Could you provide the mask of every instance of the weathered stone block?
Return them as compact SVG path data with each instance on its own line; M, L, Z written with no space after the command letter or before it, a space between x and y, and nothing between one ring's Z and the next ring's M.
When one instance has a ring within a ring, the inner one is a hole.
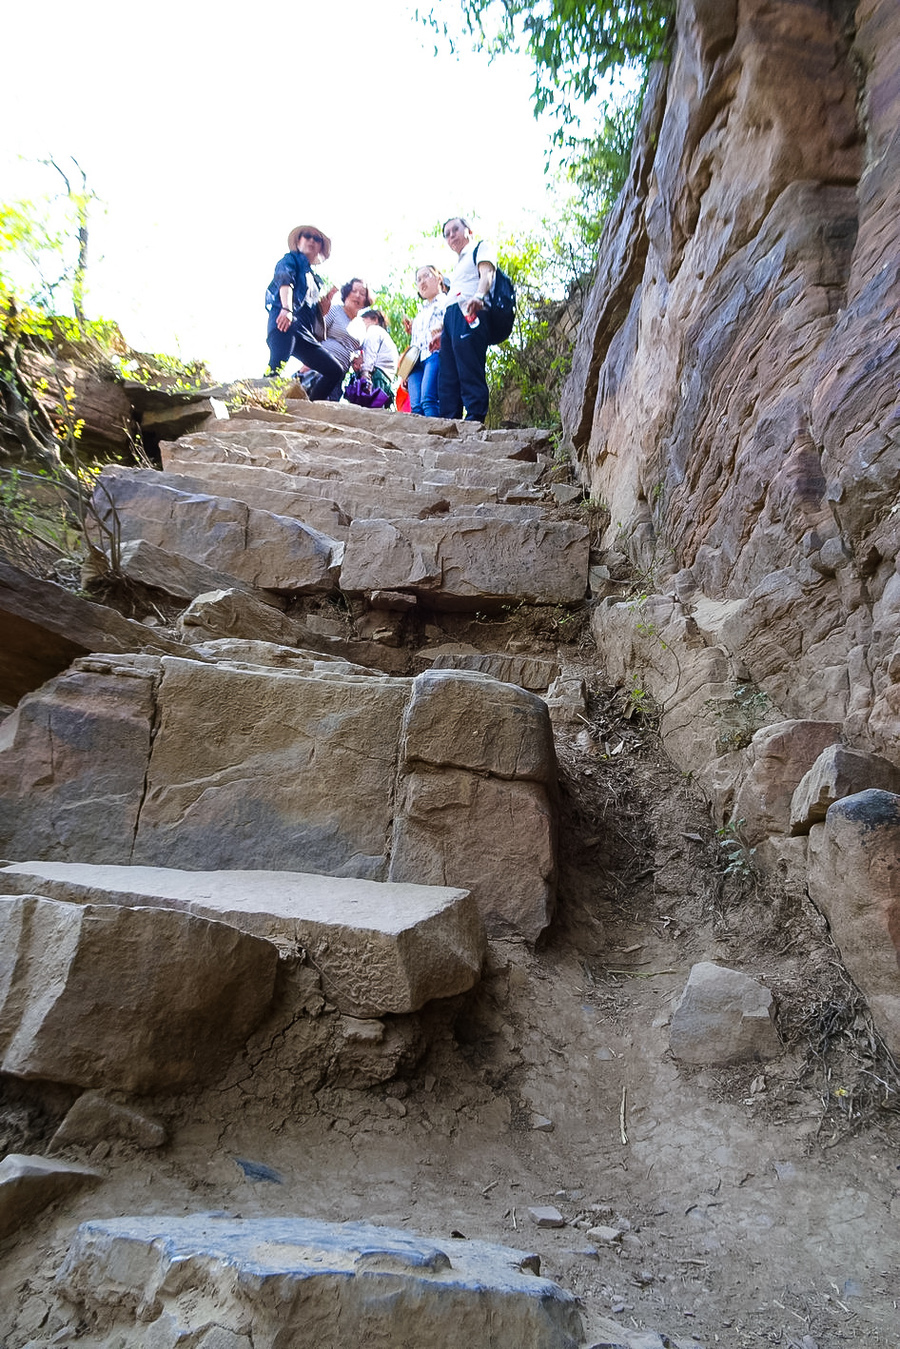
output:
M343 545L295 520L250 508L240 501L209 495L186 493L115 470L104 472L94 492L94 505L99 518L111 524L114 511L123 541L143 540L260 588L302 593L334 590Z
M869 1002L876 1023L893 1055L900 1055L900 795L872 788L836 801L827 811L825 823L813 825L808 839L809 893L814 904L825 914L846 966Z
M95 1184L103 1178L100 1173L83 1165L51 1159L44 1156L9 1153L0 1162L0 1240L14 1233L50 1203L90 1184Z
M0 728L0 849L5 857L35 856L65 860L123 861L127 842L137 827L150 748L159 664L157 657L126 657L111 661L106 674L84 669L82 663L26 698Z
M211 639L233 637L285 645L295 644L302 630L276 608L245 592L231 587L198 593L179 617L178 630L185 643L201 643Z
M191 915L154 909L68 904L32 894L0 898L0 1068L13 1076L140 1093L188 1088L213 1079L256 1027L272 997L278 952L270 942Z
M555 894L555 817L544 786L529 781L507 781L460 770L437 772L425 770L411 774L405 783L405 796L395 822L390 871L391 880L466 886L473 894L490 935L518 936L534 942L551 919Z
M142 538L121 544L119 564L124 575L136 582L159 590L178 599L191 600L201 593L217 589L238 587L252 594L254 588L238 581L233 577L149 543ZM285 603L270 595L272 603ZM102 649L102 645L93 649Z
M411 698L404 717L403 752L406 763L460 768L508 779L526 779L553 785L556 777L556 760L548 711L543 699L520 688L472 671L429 670L414 679Z
M749 844L757 843L770 833L786 834L790 831L791 799L800 781L823 751L841 736L841 724L832 722L799 720L780 722L762 729L754 734L750 748L750 766L738 790L733 807L732 820L741 821L741 833Z
M429 671L415 679L393 678L277 645L228 639L196 648L203 659L93 656L37 695L2 726L9 748L0 757L0 856L56 861L169 866L191 871L264 869L472 888L483 917L533 939L548 920L553 901L555 760L547 708L537 696L474 672Z
M586 594L589 536L581 524L524 522L486 518L456 516L431 520L357 520L352 524L341 574L341 589L357 593L381 589L410 590L439 608L470 609L522 600L538 604L575 604Z
M262 937L289 954L300 948L308 951L330 1001L349 1016L366 1017L416 1011L429 1000L465 992L478 980L485 951L484 932L475 901L466 891L418 884L379 884L363 880L276 871L178 871L168 868L31 863L0 868L0 888L10 893L41 892L54 899L84 905L120 905L170 908Z
M827 809L839 799L870 789L892 792L900 791L900 769L879 756L847 748L839 743L826 748L801 780L792 797L790 822L792 834L807 833L812 825L825 820Z
M158 726L147 773L146 789L132 855L115 859L156 866L227 869L268 868L386 879L386 840L390 837L397 744L410 681L379 677L317 678L279 669L206 666L179 660L165 663L159 695Z
M725 968L710 962L701 962L693 967L680 1001L672 1016L669 1047L676 1058L692 1064L725 1064L776 1058L781 1053L781 1047L774 1021L774 1006L771 991L741 972Z
M156 1309L155 1322L167 1315L194 1344L212 1323L232 1333L249 1334L254 1344L279 1344L295 1349L345 1349L350 1345L415 1345L417 1349L444 1349L451 1343L482 1349L576 1349L583 1335L575 1297L532 1271L540 1268L537 1256L479 1241L436 1243L405 1232L357 1223L338 1225L297 1218L240 1220L199 1215L187 1217L127 1217L82 1223L57 1278L63 1293L126 1349L145 1345L148 1328L138 1309ZM193 1291L190 1300L178 1295L185 1286Z

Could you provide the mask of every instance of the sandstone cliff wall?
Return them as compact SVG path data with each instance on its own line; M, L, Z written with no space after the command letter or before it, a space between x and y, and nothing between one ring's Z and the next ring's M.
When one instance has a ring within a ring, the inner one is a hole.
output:
M611 507L606 546L626 550L644 578L643 589L668 594L688 628L699 605L720 601L717 621L699 642L723 653L734 679L751 681L770 699L770 719L808 718L840 724L846 741L900 763L900 583L896 563L900 518L900 5L891 0L680 0L673 60L654 74L628 182L609 222L563 402L563 425L587 489ZM679 757L688 768L712 755L682 738Z

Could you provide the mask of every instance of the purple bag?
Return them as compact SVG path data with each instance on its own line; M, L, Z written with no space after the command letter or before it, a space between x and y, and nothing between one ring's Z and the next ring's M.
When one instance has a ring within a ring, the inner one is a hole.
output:
M359 377L349 382L343 392L343 396L347 401L360 406L376 409L384 408L390 401L389 395L379 388L375 388L370 380Z

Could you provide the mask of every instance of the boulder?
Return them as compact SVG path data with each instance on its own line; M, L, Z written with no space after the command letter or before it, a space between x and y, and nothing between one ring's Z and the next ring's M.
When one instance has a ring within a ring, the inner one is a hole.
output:
M868 789L875 789L894 793L900 791L900 769L879 756L848 748L838 743L825 749L799 783L791 801L791 833L795 835L807 833L812 825L825 819L828 808L838 800Z
M186 644L199 644L211 639L231 637L284 645L296 645L303 631L278 608L243 590L227 586L197 594L179 617L177 627L180 635Z
M532 1271L540 1268L537 1256L480 1241L434 1242L406 1232L359 1223L332 1224L299 1218L236 1218L193 1215L100 1219L80 1225L58 1275L59 1288L108 1339L127 1349L146 1346L153 1335L154 1349L173 1349L180 1343L203 1344L213 1327L258 1344L289 1344L292 1349L343 1349L348 1345L415 1344L416 1349L445 1349L450 1343L480 1349L575 1349L582 1341L582 1324L575 1297Z
M814 824L809 834L809 895L815 905L827 918L835 941L848 970L867 999L877 1025L893 1056L900 1056L900 836L900 795L878 789L870 789L840 799L829 807L824 824Z
M172 909L264 938L289 955L303 948L321 977L328 999L349 1016L372 1017L416 1011L431 999L452 996L470 989L479 977L485 951L483 926L474 900L466 891L418 884L380 884L362 880L275 871L188 871L138 866L103 866L30 862L0 868L0 889L10 894L41 892L56 900L83 905L120 905Z
M86 1166L35 1155L9 1153L0 1162L0 1240L17 1232L39 1212L53 1202L102 1179L102 1174Z
M167 1131L163 1124L131 1106L114 1101L100 1091L90 1090L79 1096L53 1135L49 1146L52 1153L71 1145L92 1146L97 1143L120 1139L130 1142L143 1149L157 1149L167 1142Z
M792 797L801 780L825 749L839 739L842 727L839 723L807 720L792 720L764 727L753 735L750 746L750 764L736 795L731 818L739 824L742 836L749 845L757 843L770 834L787 834L790 830Z
M781 1052L780 1040L774 1024L774 1008L772 993L756 980L738 971L725 968L710 962L702 962L692 968L687 984L671 1019L670 1050L676 1058L686 1063L710 1065L739 1063L777 1058Z
M271 1001L278 956L271 942L192 915L155 909L61 903L35 893L0 899L0 1068L13 1076L136 1093L188 1089L215 1078L255 1028Z
M358 594L383 589L410 591L438 608L471 610L522 601L538 604L576 604L584 598L587 586L589 536L586 527L573 523L538 523L471 516L445 519L419 520L355 520L351 526L341 573L341 589Z

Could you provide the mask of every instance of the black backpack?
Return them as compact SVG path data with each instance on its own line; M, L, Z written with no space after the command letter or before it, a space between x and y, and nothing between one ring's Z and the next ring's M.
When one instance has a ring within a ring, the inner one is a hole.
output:
M516 290L510 279L498 266L495 270L494 280L489 299L482 316L487 325L490 345L499 344L508 339L512 332L516 311ZM473 252L473 260L477 269L477 257L480 241Z

